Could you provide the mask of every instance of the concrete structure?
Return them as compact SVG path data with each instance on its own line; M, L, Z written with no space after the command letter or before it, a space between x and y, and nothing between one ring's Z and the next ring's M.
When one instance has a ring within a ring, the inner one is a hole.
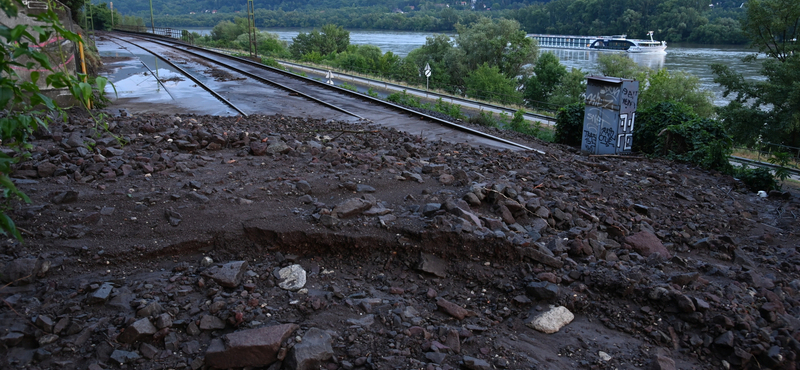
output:
M53 70L66 72L76 76L80 63L78 45L54 33L48 40L29 46L47 55ZM6 27L13 28L21 24L25 25L46 27L48 23L36 21L36 16L47 11L48 3L40 1L25 1L23 6L19 8L18 16L11 18L0 11L0 23ZM20 80L30 81L31 73L35 71L40 73L37 84L44 94L55 100L63 106L72 104L72 98L67 89L53 89L46 86L45 81L50 72L37 64L32 68L28 68L16 66L12 67L16 72ZM50 3L58 6L54 10L64 27L76 33L82 33L81 29L72 21L70 9L61 3L54 1ZM17 60L22 64L29 62L30 58L22 57ZM39 34L31 28L27 29L35 38L39 38Z

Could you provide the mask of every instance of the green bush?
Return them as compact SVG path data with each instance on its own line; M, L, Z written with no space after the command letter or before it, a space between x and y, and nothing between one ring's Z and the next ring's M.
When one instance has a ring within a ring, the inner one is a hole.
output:
M378 98L379 97L378 93L374 91L373 87L369 87L369 88L366 94L371 97L376 98Z
M777 188L777 183L773 175L768 169L761 167L752 168L742 167L734 172L734 176L741 180L750 191L758 191L762 190L767 191L772 190Z
M578 147L581 145L585 107L583 103L576 103L565 106L558 111L556 118L556 126L554 138L554 142Z
M656 148L656 144L660 139L659 134L669 126L682 124L696 118L690 107L683 103L669 102L661 102L654 106L636 113L634 126L632 150L638 152L649 154L655 154Z
M471 116L469 119L469 123L488 127L499 127L497 120L493 116L491 112L482 111L477 115Z
M444 102L440 97L432 109L436 111L457 119L465 119L466 117L461 110L461 105Z
M339 87L349 90L354 91L358 91L356 86L348 84L349 83L343 82Z
M419 98L407 93L404 89L402 92L397 92L391 94L385 99L391 102L401 105L417 108L421 108L423 107L421 103Z
M275 68L284 70L285 68L274 59L272 58L262 58L262 64Z
M669 159L678 160L692 163L708 169L716 169L727 173L731 173L731 166L729 162L729 157L732 151L732 140L721 123L715 120L706 118L697 118L682 124L665 127L663 137L658 140L656 150Z

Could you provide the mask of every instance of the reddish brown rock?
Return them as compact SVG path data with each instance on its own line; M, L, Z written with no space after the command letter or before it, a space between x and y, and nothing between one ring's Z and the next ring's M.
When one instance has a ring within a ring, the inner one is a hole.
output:
M645 257L649 257L652 253L657 253L664 258L670 258L671 256L668 250L664 246L659 238L655 235L647 231L641 231L625 238L625 242L631 245L636 252Z
M437 304L441 310L449 314L459 320L462 320L468 315L469 311L462 307L454 303L453 303L441 298L437 300Z
M228 334L219 339L213 339L205 355L205 361L207 365L218 368L224 368L255 367L266 366L278 360L278 353L282 343L299 327L293 323L240 331Z

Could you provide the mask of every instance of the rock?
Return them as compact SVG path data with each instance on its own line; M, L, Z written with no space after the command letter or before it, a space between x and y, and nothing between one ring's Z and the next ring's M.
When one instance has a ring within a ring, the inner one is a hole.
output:
M356 216L367 210L371 208L373 204L366 200L359 198L351 198L335 206L332 211L332 215L340 219L345 218Z
M173 323L172 317L167 313L162 313L156 318L156 322L155 324L158 329L162 329L167 327L171 327Z
M455 318L459 320L463 320L469 313L469 311L462 307L454 303L448 301L442 298L439 298L436 303L439 308L443 311L449 314Z
M200 320L199 329L204 330L217 330L224 329L226 325L224 321L219 318L215 316L209 315L203 315Z
M677 368L674 360L667 355L666 351L662 349L658 349L653 357L652 362L650 369L653 370L677 370Z
M206 352L205 357L206 365L218 368L261 367L269 365L278 360L278 354L282 343L299 327L293 323L240 331L224 335L221 339L213 339Z
M84 145L84 138L80 132L79 131L75 131L70 134L70 135L66 141L65 144L69 147L73 148L80 147Z
M422 207L421 212L424 216L428 216L429 217L433 215L438 211L439 211L441 207L441 203L427 203Z
M142 308L137 311L137 317L149 317L161 313L163 310L160 304L154 301L149 303Z
M150 337L158 331L148 318L144 318L134 322L134 323L129 326L118 336L117 341L124 343L134 343L144 339Z
M547 301L556 298L559 290L558 286L552 283L548 282L530 282L526 287L526 292L533 297L538 300L543 300Z
M199 193L195 191L189 191L187 195L187 199L188 199L195 202L202 203L206 203L210 202L210 199L206 196Z
M105 282L86 299L86 302L90 304L105 303L108 299L111 294L111 290L114 290L114 285L108 282Z
M447 276L446 269L447 271L447 262L440 258L433 255L427 253L421 252L420 255L420 261L418 265L417 269L425 272L430 273L443 278Z
M73 203L77 201L79 196L78 192L71 190L67 191L61 192L51 198L51 203L56 204L62 204Z
M58 168L55 164L49 162L46 162L42 163L37 166L37 170L38 176L43 178L52 177Z
M304 180L299 181L295 183L295 188L298 192L299 193L305 195L310 193L311 191L311 186L308 182Z
M266 152L271 155L284 154L288 153L293 149L287 145L283 140L275 139L268 141L268 146Z
M139 347L139 350L141 354L145 357L149 359L152 359L160 352L158 348L150 344L146 343L142 343Z
M678 294L675 298L678 308L681 312L688 313L694 312L696 309L694 304L691 298L682 294Z
M11 332L1 337L0 338L0 344L10 347L15 346L20 343L25 336L23 333L17 332Z
M563 262L551 255L552 253L544 247L538 245L535 247L524 247L518 248L520 254L542 264L556 268L560 268L563 266Z
M165 210L165 217L171 226L175 227L179 226L182 220L182 215L171 208L169 208Z
M356 187L356 192L361 193L373 193L377 190L373 187L365 184L357 184Z
M114 350L111 355L110 358L120 364L124 364L132 362L140 358L140 357L137 353L133 352L118 350Z
M551 309L537 316L529 323L527 325L536 330L549 334L558 332L562 327L570 323L574 319L574 315L565 307L559 306Z
M374 322L375 318L373 314L370 314L365 316L360 319L354 319L352 318L347 320L348 324L360 326L365 328L371 326Z
M293 370L314 370L319 369L322 362L326 361L333 356L333 352L332 345L333 339L327 332L317 328L311 328L303 337L301 342L297 344L290 350L288 355L284 362L284 366L288 369Z
M279 286L280 288L291 291L296 291L302 289L306 283L306 272L298 263L290 266L280 269L278 273L280 281Z
M461 353L460 340L460 336L458 331L454 329L449 329L445 342L445 345L451 349L455 353Z
M436 352L426 352L425 355L426 359L434 363L440 364L444 361L446 357L446 353Z
M234 261L223 265L222 267L216 266L212 267L204 271L203 275L210 277L220 285L224 287L234 288L240 284L242 277L248 266L247 261Z
M732 331L728 331L720 335L714 340L714 344L720 347L731 348L733 347L735 337L733 332Z
M200 262L200 265L204 267L207 267L213 264L214 263L213 259L207 256L206 256L202 258Z
M261 141L254 141L250 143L250 150L253 156L262 156L266 155L267 151L268 144L260 142Z
M662 257L666 259L670 258L670 253L664 246L661 241L656 235L646 231L641 231L625 238L625 242L631 245L636 252L643 256L647 257L654 253L658 253Z
M463 356L463 365L466 369L473 370L488 370L492 368L490 364L487 361L468 356Z
M49 317L45 315L38 315L35 321L36 326L48 333L52 333L53 331L54 324L53 320Z
M441 184L444 185L448 185L452 184L455 180L454 176L444 173L446 174L441 174L438 179Z
M0 274L0 278L3 282L10 283L17 285L21 285L30 283L34 281L36 277L42 276L49 268L51 262L33 258L18 258L6 263Z

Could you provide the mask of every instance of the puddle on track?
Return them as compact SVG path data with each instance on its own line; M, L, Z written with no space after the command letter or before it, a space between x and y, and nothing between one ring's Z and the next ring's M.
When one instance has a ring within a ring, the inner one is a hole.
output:
M121 110L140 113L156 112L163 113L183 113L190 112L203 115L236 116L238 113L218 100L163 60L152 55L141 49L129 44L99 39L96 44L101 57L126 58L131 59L118 59L104 66L106 72L102 73L115 85L106 87L106 92L113 102L105 109L115 115ZM211 79L194 68L186 67L185 69L204 82ZM157 83L156 77L161 80L161 84ZM154 71L157 76L152 76Z

